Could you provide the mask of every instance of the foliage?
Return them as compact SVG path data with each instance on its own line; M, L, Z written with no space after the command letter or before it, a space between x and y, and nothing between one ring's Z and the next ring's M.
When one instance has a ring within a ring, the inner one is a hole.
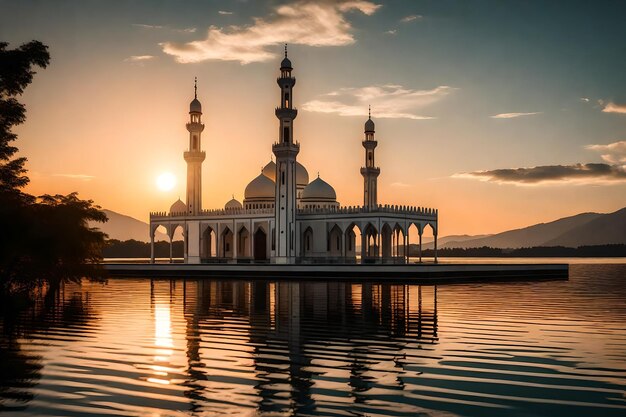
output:
M107 241L106 245L103 249L102 253L105 258L149 258L151 253L150 243L133 240L119 241L121 240L112 239ZM154 244L155 258L169 258L169 242L161 241ZM184 256L184 241L173 241L172 246L173 257L180 258Z
M75 193L67 195L45 195L37 198L21 191L29 182L24 165L26 161L25 157L13 158L19 149L11 144L18 138L11 128L24 122L26 110L23 104L17 101L16 96L21 95L35 73L33 66L46 68L50 60L46 45L35 40L9 51L5 42L0 43L0 294L20 290L28 290L45 283L55 288L62 280L72 280L99 272L95 266L101 259L101 249L104 244L105 234L88 226L88 220L103 222L108 219L91 200L80 200Z
M485 246L477 248L446 248L438 249L438 256L443 257L626 257L626 244L608 244L604 245L582 246L575 248L559 246L551 247L543 247L545 246L510 249L494 248ZM410 245L410 252L411 256L418 256L418 250L416 245ZM423 256L428 257L434 256L434 250L428 249L423 251Z

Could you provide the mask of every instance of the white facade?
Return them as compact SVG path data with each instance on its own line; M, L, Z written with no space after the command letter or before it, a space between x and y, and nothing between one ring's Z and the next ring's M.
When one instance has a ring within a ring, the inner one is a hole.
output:
M176 229L182 227L185 252L184 261L188 263L215 262L264 262L285 263L308 262L379 262L402 263L409 261L403 250L409 243L409 228L415 225L419 238L419 249L421 262L421 240L424 230L430 225L436 247L438 216L437 210L420 207L382 205L377 202L377 179L381 170L375 165L374 150L378 144L374 137L374 122L369 117L365 125L365 138L362 143L365 150L365 165L360 171L364 178L363 206L341 207L332 186L318 177L309 183L308 171L297 161L300 145L294 138L294 121L298 112L293 106L293 89L296 79L291 75L292 66L285 49L285 57L281 63L278 85L281 91L281 102L274 112L279 120L278 141L271 146L277 162L271 161L245 189L243 204L233 198L225 204L224 209L203 210L201 204L201 165L206 156L201 146L201 134L203 130L201 105L196 96L190 105L190 122L186 125L190 135L188 151L183 154L188 165L187 180L187 204L179 200L172 205L169 212L150 212L150 234L153 250L155 230L160 226L164 226L171 241Z

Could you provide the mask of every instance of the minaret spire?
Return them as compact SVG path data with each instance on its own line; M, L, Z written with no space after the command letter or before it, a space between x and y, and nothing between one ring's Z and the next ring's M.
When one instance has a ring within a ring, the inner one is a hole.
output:
M280 64L280 76L277 80L280 90L280 105L275 109L275 114L279 121L278 141L273 145L272 149L276 159L275 191L274 248L274 259L276 263L294 263L296 256L296 222L297 200L296 169L296 158L299 151L299 145L294 139L294 120L298 114L293 105L293 90L296 80L292 75L292 64L287 55L287 47L285 43L285 57Z
M375 149L377 145L377 142L374 137L375 131L375 125L371 118L371 104L368 108L368 119L365 123L364 129L365 137L362 144L365 149L365 165L360 171L364 179L364 206L371 210L377 208L377 178L380 173L380 168L375 166Z
M204 125L202 122L202 107L200 102L197 98L197 77L194 77L194 99L191 101L189 111L190 119L186 126L189 133L189 145L188 150L184 152L184 158L187 163L187 192L186 197L187 211L189 215L197 215L202 211L201 178L201 171L202 163L205 159L205 152L201 150L201 134L204 129Z

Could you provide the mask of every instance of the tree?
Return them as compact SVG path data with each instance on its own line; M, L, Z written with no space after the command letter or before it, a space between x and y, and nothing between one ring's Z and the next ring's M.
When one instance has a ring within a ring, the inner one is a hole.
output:
M24 122L26 110L16 97L22 94L27 85L32 82L35 66L46 68L50 60L47 46L37 41L32 41L10 51L6 42L0 42L0 294L4 292L30 288L46 283L53 287L68 279L77 279L97 272L106 235L96 229L88 228L88 220L106 222L107 216L90 200L80 200L75 193L67 195L47 195L36 197L24 193L21 189L29 182L24 165L26 161L25 157L13 158L19 149L11 144L18 138L11 128Z

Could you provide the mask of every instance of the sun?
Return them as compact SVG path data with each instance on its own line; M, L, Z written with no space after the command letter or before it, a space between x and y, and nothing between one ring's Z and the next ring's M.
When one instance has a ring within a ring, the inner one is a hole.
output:
M158 189L162 191L169 191L173 189L176 183L176 179L174 175L168 172L166 172L161 174L157 177L156 182Z

